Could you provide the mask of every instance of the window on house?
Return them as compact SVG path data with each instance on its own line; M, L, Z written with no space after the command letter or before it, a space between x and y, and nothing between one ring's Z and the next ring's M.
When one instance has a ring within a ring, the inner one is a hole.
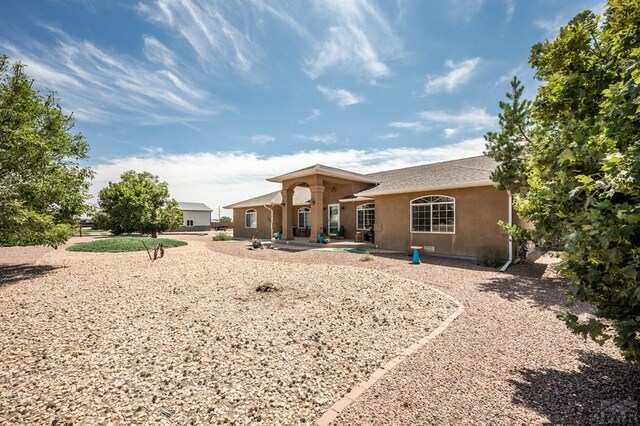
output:
M411 201L411 232L420 233L455 233L455 198L446 196L425 196Z
M194 221L192 220L187 220L186 222L186 226L189 227L193 227L194 225Z
M245 227L248 228L257 228L257 211L254 209L250 209L245 212Z
M356 228L359 230L366 230L374 226L375 220L375 203L367 203L369 204L364 204L357 207L356 210L357 221Z
M298 210L298 226L299 228L303 228L310 227L311 217L311 213L310 208L306 207L308 208L302 208Z

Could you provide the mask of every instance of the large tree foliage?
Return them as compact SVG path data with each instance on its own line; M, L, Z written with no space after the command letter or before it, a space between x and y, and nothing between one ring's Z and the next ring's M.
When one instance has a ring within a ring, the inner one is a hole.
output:
M612 337L626 359L640 363L640 164L640 10L640 0L610 0L603 18L586 11L579 14L564 27L556 39L532 46L530 61L541 84L531 111L533 127L528 148L526 171L527 188L520 193L519 214L535 223L539 238L564 241L562 272L570 278L570 300L587 301L596 308L596 317L581 319L568 312L560 316L572 330L601 343Z
M121 180L115 183L111 182L99 192L99 205L105 215L108 227L114 234L131 233L137 232L151 235L155 238L159 232L175 229L182 223L183 215L178 207L178 203L170 197L167 183L159 181L158 177L146 172L138 173L134 171L127 171L121 175Z
M49 245L54 247L67 241L73 234L73 223L85 209L85 202L88 197L88 183L93 175L91 169L80 167L78 161L87 158L88 146L82 134L70 134L73 124L72 118L64 114L52 93L42 96L32 87L33 81L25 74L23 65L19 63L11 64L6 56L0 56L0 245Z

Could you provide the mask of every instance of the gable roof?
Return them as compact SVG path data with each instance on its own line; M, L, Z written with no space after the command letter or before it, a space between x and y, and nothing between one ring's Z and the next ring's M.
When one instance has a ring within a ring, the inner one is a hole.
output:
M364 175L318 164L283 175L268 179L269 181L276 182L317 173L371 184L369 188L354 194L344 197L339 201L357 201L372 200L374 196L390 194L493 185L490 176L497 166L497 162L490 158L483 155L478 156L374 173ZM225 207L226 209L241 208L269 205L278 205L282 203L281 191L275 191L270 193L239 202ZM293 205L309 205L310 190L306 187L296 187L294 190Z
M362 174L319 164L315 165L267 179L268 181L281 183L282 181L317 174L321 174L327 176L345 179L358 182L371 183L378 183L374 179Z
M280 205L282 202L282 198L281 191L276 191L259 196L235 203L228 206L224 206L225 209L242 208L268 205ZM308 205L311 197L309 188L305 187L297 187L294 189L293 200L293 205Z
M368 174L367 176L380 182L380 184L355 194L360 197L368 197L380 195L466 187L493 185L490 176L497 164L494 160L483 155L479 156L423 165Z
M179 206L179 209L183 211L207 211L211 212L213 210L210 208L203 203L187 202L178 202Z

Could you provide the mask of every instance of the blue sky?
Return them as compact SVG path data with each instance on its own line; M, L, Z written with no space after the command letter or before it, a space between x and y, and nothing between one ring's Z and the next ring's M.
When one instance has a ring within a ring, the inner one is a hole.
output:
M63 107L77 118L76 129L86 135L91 147L89 164L97 170L94 193L126 169L149 170L169 182L172 193L178 200L207 202L213 208L279 188L264 178L317 163L366 172L475 155L482 153L484 133L496 128L497 105L508 88L508 80L516 73L528 87L527 94L533 97L536 85L527 61L531 44L556 36L559 27L584 8L601 11L602 3L573 0L387 0L278 1L256 0L145 0L137 1L61 0L30 0L5 4L0 19L0 52L26 64L38 87L56 91Z

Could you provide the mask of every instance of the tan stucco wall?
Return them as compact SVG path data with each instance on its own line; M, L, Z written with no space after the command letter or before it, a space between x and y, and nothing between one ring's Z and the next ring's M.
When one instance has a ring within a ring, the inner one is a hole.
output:
M251 238L256 236L262 239L271 239L271 226L270 222L271 212L263 206L255 206L257 207L237 208L233 209L234 237L241 238ZM245 212L250 209L255 209L257 212L257 228L245 228ZM277 218L274 221L274 233L278 231L279 226L276 222ZM276 213L274 209L274 216L280 215L280 212Z
M412 244L434 246L436 254L475 257L483 250L491 250L505 260L508 256L508 237L497 225L498 220L508 221L508 197L506 192L497 190L492 186L380 196L376 197L376 242L382 248L394 250L408 250ZM455 198L455 234L410 233L410 200L426 195L447 195Z

